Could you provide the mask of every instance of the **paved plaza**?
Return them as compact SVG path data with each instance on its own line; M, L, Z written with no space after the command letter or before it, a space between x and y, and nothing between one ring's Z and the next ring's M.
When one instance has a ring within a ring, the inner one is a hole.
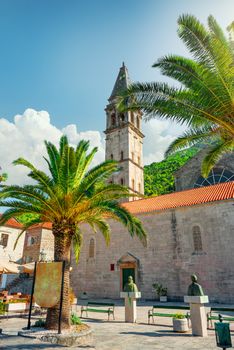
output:
M209 335L207 338L193 337L191 333L185 334L177 334L172 331L172 319L161 317L157 320L157 325L147 325L147 312L152 304L149 303L145 304L141 303L138 307L138 324L127 324L123 322L124 318L124 307L120 305L116 307L116 320L108 322L106 319L106 315L92 314L95 319L84 319L84 322L88 324L92 327L94 336L93 343L76 349L97 350L142 350L161 349L206 350L212 350L217 349L216 344L214 330L209 330ZM64 347L38 341L34 339L21 337L17 336L18 331L27 325L27 318L15 318L1 319L1 327L3 330L3 335L0 335L0 349L9 350L14 350L18 349L22 350L33 349L60 349ZM234 344L234 324L231 324L232 336L232 340ZM80 315L80 306L77 306L77 311Z

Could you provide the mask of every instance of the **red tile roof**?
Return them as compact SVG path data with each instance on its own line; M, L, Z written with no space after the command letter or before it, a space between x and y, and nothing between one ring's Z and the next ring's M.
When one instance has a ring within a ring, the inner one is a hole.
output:
M43 223L37 224L36 224L30 227L29 229L38 228L52 229L52 223L48 222Z
M21 229L23 227L22 224L18 222L15 218L12 218L8 220L4 225L5 226L7 226ZM0 218L2 215L3 214L0 214Z
M123 204L124 207L129 210L132 214L152 212L154 211L161 210L171 209L173 208L190 206L223 200L234 199L234 181L228 182L204 187L191 189L159 196L149 198L145 199L137 200Z

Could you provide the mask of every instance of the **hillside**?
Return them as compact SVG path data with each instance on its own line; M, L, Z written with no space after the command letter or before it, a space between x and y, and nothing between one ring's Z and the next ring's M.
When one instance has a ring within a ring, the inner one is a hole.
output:
M175 153L175 154L168 157L164 160L160 162L155 162L151 164L144 167L144 177L145 195L148 196L156 195L160 195L172 192L175 190L174 173L177 170L181 167L191 158L198 152L199 148L197 147L191 147L189 149Z

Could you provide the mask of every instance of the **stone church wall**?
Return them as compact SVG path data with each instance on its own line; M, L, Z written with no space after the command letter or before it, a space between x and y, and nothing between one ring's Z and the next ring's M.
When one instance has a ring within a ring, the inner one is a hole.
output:
M93 234L87 226L83 227L84 238L79 262L76 266L74 257L72 257L73 270L71 274L73 288L78 297L85 291L89 297L119 298L121 285L121 258L125 257L125 261L135 259L137 268L136 281L144 299L153 299L152 283L158 281L168 288L168 297L172 300L181 300L186 293L191 273L197 274L206 294L210 296L211 301L224 302L229 303L234 301L233 291L234 287L234 256L233 252L234 234L233 200L214 203L152 213L145 215L139 215L148 233L148 248L143 247L137 238L131 238L123 226L115 222L111 222L112 235L109 247L107 247L101 234ZM194 251L193 226L198 226L201 233L202 251ZM90 253L90 238L95 240L93 257L89 257Z

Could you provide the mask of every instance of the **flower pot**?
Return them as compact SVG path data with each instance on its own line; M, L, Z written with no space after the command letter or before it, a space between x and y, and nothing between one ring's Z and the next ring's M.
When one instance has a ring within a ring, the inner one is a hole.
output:
M167 302L167 296L160 296L160 302Z
M26 303L22 303L18 302L19 303L12 303L6 304L6 308L8 312L11 311L21 311L26 310Z
M180 333L184 333L188 332L189 328L188 330L188 323L186 318L179 319L175 318L173 318L173 331L176 332Z

